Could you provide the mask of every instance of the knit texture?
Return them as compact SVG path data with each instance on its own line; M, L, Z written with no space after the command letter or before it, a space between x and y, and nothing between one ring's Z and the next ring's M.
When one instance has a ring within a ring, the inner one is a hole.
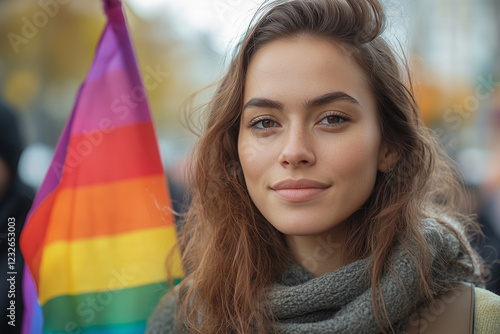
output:
M475 291L476 304L475 309L475 321L474 332L480 334L496 334L500 333L500 296L497 295L489 291L480 288L476 288Z
M270 287L266 293L273 312L277 319L278 330L283 333L367 333L380 333L375 319L369 280L369 259L363 259L316 278L303 267L293 262L284 270L280 282ZM397 333L403 333L407 327L409 315L422 303L418 298L419 284L417 268L407 251L402 246L396 246L392 253L390 263L381 280L381 288L391 325ZM429 244L432 262L431 283L437 285L443 293L454 287L453 283L471 279L474 275L473 268L455 236L448 232L435 221L427 220L424 225L424 234ZM165 297L150 320L147 333L174 333L176 301L173 297ZM384 327L389 328L389 324L385 322Z
M279 327L283 333L376 333L380 331L376 322L372 305L372 296L367 273L368 259L362 259L315 279L305 268L295 264L291 265L283 274L281 283L274 286L268 295L272 309L279 320ZM417 268L407 251L402 246L397 246L391 257L392 270L387 270L381 281L382 292L390 321L396 332L403 332L407 327L409 314L415 310L420 303L418 296L419 284ZM453 286L452 282L458 282L471 278L473 274L472 266L468 261L457 239L434 221L428 220L424 228L424 234L430 246L432 262L431 280L445 291Z

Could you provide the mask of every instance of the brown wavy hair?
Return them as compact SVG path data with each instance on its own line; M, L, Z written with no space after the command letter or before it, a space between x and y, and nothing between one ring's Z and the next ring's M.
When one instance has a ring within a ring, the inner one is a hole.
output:
M388 258L394 245L402 244L412 256L419 270L421 301L429 301L438 294L440 288L429 283L431 265L428 245L421 231L421 220L426 217L433 217L458 236L476 226L468 216L460 214L456 207L462 195L462 186L450 161L438 147L430 131L423 126L406 68L401 66L391 49L381 36L385 20L384 12L378 0L292 0L270 2L261 7L236 50L227 72L219 83L211 101L205 107L207 122L191 156L190 182L192 202L184 221L184 231L179 241L186 276L180 285L178 324L192 333L268 333L272 331L274 318L265 297L264 289L277 281L285 265L292 257L282 234L265 219L254 205L247 191L238 157L237 143L246 72L250 61L258 50L274 40L302 35L327 39L342 47L345 52L357 62L366 75L377 104L377 115L383 142L396 150L399 159L390 172L378 174L373 192L365 204L349 218L348 230L343 240L342 257L344 264L363 258L370 258L372 298L375 315L381 331L386 332L381 323L389 323L380 286L381 275L387 268ZM467 241L459 237L473 263L478 263ZM459 222L460 229L447 221Z

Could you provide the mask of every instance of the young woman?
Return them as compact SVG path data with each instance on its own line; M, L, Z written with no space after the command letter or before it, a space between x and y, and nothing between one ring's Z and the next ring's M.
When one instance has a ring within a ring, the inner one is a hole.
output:
M180 243L186 275L181 284L163 298L149 324L148 333L398 333L409 332L470 333L500 333L500 297L462 282L481 283L481 264L467 241L473 222L455 210L460 188L449 162L437 148L430 133L422 124L412 93L393 53L380 35L384 22L383 10L377 0L292 0L273 2L259 12L256 22L244 37L227 72L208 106L208 122L193 154L192 185L192 203Z

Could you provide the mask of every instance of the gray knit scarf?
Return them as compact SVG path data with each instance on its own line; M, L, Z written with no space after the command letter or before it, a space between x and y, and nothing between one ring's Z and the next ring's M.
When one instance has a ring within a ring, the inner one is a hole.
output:
M283 273L281 282L269 289L268 296L272 310L277 318L279 330L284 333L379 333L372 306L372 296L367 273L368 259L362 259L317 278L304 268L297 264L291 264ZM381 281L381 288L390 322L397 333L403 333L407 326L410 314L416 310L420 303L418 298L419 282L416 266L404 248L399 246L392 252L391 259L392 270L387 270ZM454 282L472 279L474 274L471 264L456 238L433 220L426 220L424 234L429 244L432 261L431 280L445 291L452 288Z

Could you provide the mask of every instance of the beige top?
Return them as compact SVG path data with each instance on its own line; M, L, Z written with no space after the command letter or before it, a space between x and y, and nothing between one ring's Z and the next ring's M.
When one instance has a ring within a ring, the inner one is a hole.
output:
M500 334L500 296L497 295L489 291L479 288L475 288L475 295L476 299L475 308L475 315L474 334Z
M452 333L455 334L500 334L500 297L486 290L479 288L472 288L472 285L464 283L438 300L430 304L427 308L421 309L410 316L410 323L406 333L411 334L415 334L419 333L430 334Z

